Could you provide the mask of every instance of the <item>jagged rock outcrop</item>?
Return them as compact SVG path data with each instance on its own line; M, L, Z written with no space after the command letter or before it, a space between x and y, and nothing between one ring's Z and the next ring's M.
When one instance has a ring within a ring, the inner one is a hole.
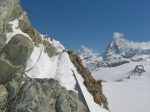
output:
M72 62L77 69L77 71L81 74L84 79L84 83L90 93L92 94L95 101L97 103L105 108L109 110L108 105L107 99L104 95L102 89L102 82L100 81L96 81L92 76L90 71L82 65L82 61L79 56L76 55L75 52L71 51L68 51L68 53Z
M146 71L143 65L136 65L136 66L129 77L127 78L130 78L132 76L137 76L135 75L139 76L142 75L143 72L147 72Z

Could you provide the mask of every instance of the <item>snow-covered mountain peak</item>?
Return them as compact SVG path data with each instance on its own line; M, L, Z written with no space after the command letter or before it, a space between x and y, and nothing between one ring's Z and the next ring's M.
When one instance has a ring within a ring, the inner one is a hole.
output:
M149 55L150 53L150 42L136 42L130 41L124 38L124 34L116 32L115 32L113 36L113 38L111 42L106 50L104 54L104 60L111 61L115 59L119 60L124 58L125 59L129 59L133 57L134 56L145 55Z
M114 47L112 46L117 46L121 52L122 49L128 49L126 48L130 49L128 48L133 49L150 49L150 42L138 42L130 41L127 39L125 37L123 33L115 32L114 32L112 41L111 42L109 46Z
M98 67L102 61L103 60L103 56L102 58L101 54L95 52L91 49L87 48L86 46L82 45L78 51L77 52L77 53L80 57L81 58L84 65L91 70L98 68Z
M112 67L117 66L122 64L127 63L131 61L139 61L144 60L150 56L150 42L136 42L130 41L127 39L125 37L123 33L115 32L114 32L112 40L108 46L106 50L103 54L104 55L99 54L88 48L83 45L81 47L79 51L78 49L78 55L81 57L83 64L91 70L93 70L103 66L110 66Z
M110 45L111 47L115 47L115 46L119 48L124 47L126 43L130 42L128 40L124 38L124 34L123 33L115 32L114 31L113 38Z

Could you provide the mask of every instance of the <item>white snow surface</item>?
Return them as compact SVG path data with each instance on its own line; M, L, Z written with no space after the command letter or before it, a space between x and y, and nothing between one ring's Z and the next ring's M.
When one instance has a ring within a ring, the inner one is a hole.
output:
M103 91L107 98L108 99L109 107L111 111L112 112L150 112L150 60L148 57L146 60L138 62L132 62L128 63L115 67L102 67L98 69L100 70L94 71L92 72L94 77L98 80L101 79L107 81L103 83ZM131 75L131 71L134 70L134 69L136 65L143 65L146 72L142 73L142 75L140 76L131 76L130 79L127 79L128 76ZM118 81L121 80L123 81Z
M26 73L29 77L34 78L54 78L56 73L56 69L58 60L58 56L54 56L50 58L49 57L44 51L44 46L42 45L39 46L41 47L34 47L33 53L32 53L30 58L28 59L27 64L26 71L29 71ZM31 69L32 68L34 69ZM29 70L30 69L32 70Z
M131 60L134 61L143 61L149 59L150 59L150 56L148 55L136 55L132 57Z
M150 71L148 74L144 74L149 78L147 80L146 77L135 77L135 79L125 81L121 82L109 82L103 83L103 91L107 98L109 103L109 107L111 111L112 112L150 112L150 77L148 75L150 75Z
M25 36L31 40L31 39L28 34L25 33L21 31L21 29L19 27L19 21L20 20L16 19L8 23L11 25L12 25L12 32L10 32L6 33L6 39L7 37L6 44L12 39L13 35L14 37L16 34L20 34Z

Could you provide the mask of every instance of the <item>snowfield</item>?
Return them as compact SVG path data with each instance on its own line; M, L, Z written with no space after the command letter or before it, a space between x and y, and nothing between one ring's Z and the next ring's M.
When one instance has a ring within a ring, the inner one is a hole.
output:
M132 62L115 67L107 68L100 68L99 70L95 71L93 71L93 76L97 79L99 80L100 79L107 81L103 83L103 91L107 98L109 103L109 107L111 111L112 112L150 112L150 59L147 60L139 62ZM131 75L131 71L135 68L136 65L144 65L146 72L142 73L142 75L140 76L131 76L130 79L127 79L128 76Z
M109 103L109 107L111 111L112 112L150 112L150 80L148 81L142 80L144 81L135 81L115 82L111 82L103 83L103 91L107 98Z

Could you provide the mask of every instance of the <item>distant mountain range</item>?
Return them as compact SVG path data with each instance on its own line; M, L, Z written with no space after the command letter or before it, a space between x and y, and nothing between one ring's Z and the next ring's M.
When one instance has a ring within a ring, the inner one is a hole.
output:
M135 42L125 39L123 34L115 32L112 39L105 52L102 54L97 53L90 49L84 46L81 46L80 50L78 50L78 54L81 58L84 65L91 70L93 77L97 80L102 80L103 82L103 89L105 94L108 99L108 101L111 112L140 112L144 111L146 112L150 111L149 105L150 103L150 42Z
M77 53L81 58L85 66L92 70L98 68L98 67L107 66L112 67L124 64L125 63L127 63L131 61L140 61L146 59L144 58L149 58L150 54L150 42L136 42L130 41L124 38L124 35L120 33L116 32L115 32L113 36L112 40L108 46L105 52L102 54L97 53L83 45L81 47L77 52Z

